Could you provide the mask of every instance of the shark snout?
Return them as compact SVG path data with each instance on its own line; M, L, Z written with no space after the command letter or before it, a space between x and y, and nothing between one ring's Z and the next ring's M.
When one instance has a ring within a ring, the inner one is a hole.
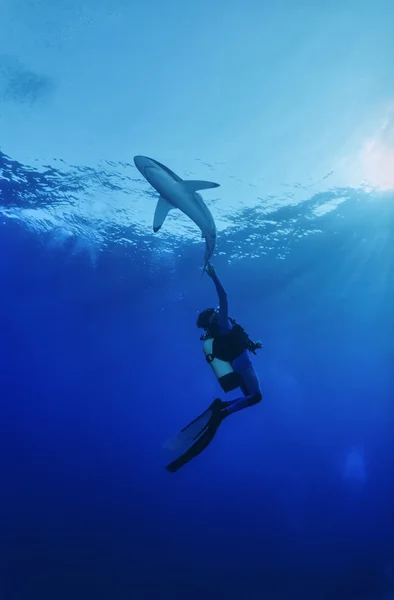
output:
M145 176L145 169L155 166L154 162L149 158L144 156L138 155L134 157L134 161L135 165L137 168L141 173L141 174Z
M134 157L134 161L135 165L139 171L148 182L161 194L163 190L163 184L166 174L154 160L144 156L138 155Z

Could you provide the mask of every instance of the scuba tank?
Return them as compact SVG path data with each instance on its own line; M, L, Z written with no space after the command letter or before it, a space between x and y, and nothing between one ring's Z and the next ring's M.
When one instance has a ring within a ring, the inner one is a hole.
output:
M230 362L218 359L213 353L213 349L214 337L204 339L203 349L207 362L209 363L224 392L228 392L235 389L240 386L240 375L234 371Z

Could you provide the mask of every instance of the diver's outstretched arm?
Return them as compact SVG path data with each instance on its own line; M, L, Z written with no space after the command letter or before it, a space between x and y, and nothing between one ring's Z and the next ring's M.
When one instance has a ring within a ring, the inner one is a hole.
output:
M218 295L219 302L219 306L218 323L220 327L226 328L228 324L228 307L227 294L221 282L218 277L214 268L212 264L208 262L207 269L207 273L213 281Z

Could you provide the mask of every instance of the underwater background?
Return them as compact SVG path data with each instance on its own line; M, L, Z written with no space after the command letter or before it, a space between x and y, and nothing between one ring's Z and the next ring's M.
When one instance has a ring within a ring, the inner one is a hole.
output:
M0 9L0 442L1 472L0 598L6 600L54 599L211 600L310 599L388 600L394 597L394 38L394 5L386 0L311 3L204 0L187 4L179 0L134 2L100 0L56 1L3 0ZM184 178L215 180L221 187L201 192L217 224L218 240L212 261L228 293L229 311L264 348L252 359L260 379L264 401L227 419L206 451L173 475L166 471L162 445L222 393L202 351L196 321L198 311L217 302L213 283L202 272L204 243L196 226L183 213L173 210L158 234L151 230L157 195L133 165L134 154L152 156Z

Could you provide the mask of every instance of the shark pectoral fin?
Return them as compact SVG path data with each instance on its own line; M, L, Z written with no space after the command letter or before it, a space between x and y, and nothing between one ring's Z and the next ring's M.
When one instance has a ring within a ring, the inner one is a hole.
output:
M174 208L170 203L161 196L160 196L155 210L153 224L153 229L155 233L160 229L164 222L169 211Z
M195 192L198 190L214 188L219 187L220 184L212 182L196 180L185 180L180 183L190 192Z

